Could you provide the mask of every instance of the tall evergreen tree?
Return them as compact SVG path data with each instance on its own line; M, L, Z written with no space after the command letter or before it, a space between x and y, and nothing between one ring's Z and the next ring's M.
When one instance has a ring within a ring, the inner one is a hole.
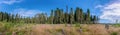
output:
M0 21L2 21L3 17L2 19L2 14L4 13L0 12Z
M20 19L20 15L18 14L16 14L15 17L15 22L18 23L19 23Z
M75 11L75 21L80 23L81 22L83 21L83 13L82 8L81 10L78 6Z
M79 14L79 19L78 19L80 23L83 23L84 16L83 11L81 8Z
M51 12L49 19L49 22L52 23L53 23L54 15L54 11L52 9Z
M87 13L86 20L89 24L90 22L90 11L91 10L87 9Z
M69 23L69 14L66 12L65 11L64 17L65 23Z
M78 21L79 17L78 19L79 14L78 16L79 12L80 9L77 7L75 11L75 15L74 18L75 16L75 21L78 22Z
M54 23L60 23L58 22L59 20L59 10L58 12L59 8L57 8L54 13L55 14L54 17Z
M47 14L43 13L39 13L37 14L33 17L26 17L24 18L20 16L22 15L16 14L10 14L6 12L0 12L0 21L13 22L20 23L21 21L27 23L46 23L47 22L59 24L62 23L71 23L72 24L74 22L83 23L83 21L88 23L92 22L97 23L99 20L100 19L96 16L91 16L90 11L88 8L86 13L83 12L82 8L77 7L76 10L73 10L73 8L71 8L69 14L68 11L68 6L66 6L66 11L62 11L64 10L62 9L57 8L56 10L51 10L51 13L49 17L48 18Z
M40 23L44 24L45 23L47 19L46 20L46 15L43 13L39 14L41 13L37 14L35 18L36 18L36 23Z
M70 23L72 24L74 21L74 13L73 8L69 9L71 10L70 13Z

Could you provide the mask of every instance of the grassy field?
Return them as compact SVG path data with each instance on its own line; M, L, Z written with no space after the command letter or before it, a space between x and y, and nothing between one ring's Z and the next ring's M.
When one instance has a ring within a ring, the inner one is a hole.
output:
M35 29L33 31L35 35L120 35L119 32L120 34L120 27L115 27L112 25L110 25L109 29L106 29L104 25L100 24L82 24L79 26L80 25L77 25L73 24L72 27L68 25L68 26L63 25L65 24L53 24L55 25L47 24L39 24L35 25L33 29ZM82 31L80 31L80 27L81 27Z
M11 23L0 22L0 35L120 35L120 29L119 24L115 25L110 25L109 29L106 29L104 24L71 24L73 25L67 24L29 24L19 23L15 24Z

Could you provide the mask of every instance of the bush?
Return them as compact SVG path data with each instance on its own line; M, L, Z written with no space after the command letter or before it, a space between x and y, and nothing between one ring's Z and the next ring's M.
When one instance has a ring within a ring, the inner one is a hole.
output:
M117 32L112 32L111 35L117 35Z
M74 25L76 26L74 27L80 27L80 24L78 23Z
M64 29L58 29L55 31L60 32L64 31L62 30Z
M29 26L31 25L27 24L17 23L8 23L4 22L3 24L1 21L0 26L0 33L8 35L12 35L13 31L14 32L19 35L23 35L30 32L31 30Z
M113 24L113 26L118 27L120 27L120 24Z

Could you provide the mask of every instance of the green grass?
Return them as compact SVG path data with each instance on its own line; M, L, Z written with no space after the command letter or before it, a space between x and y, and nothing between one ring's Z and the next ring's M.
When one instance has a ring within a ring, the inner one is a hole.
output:
M114 24L111 26L120 27L120 24Z
M20 23L16 23L4 22L0 22L0 33L7 35L12 35L13 31L14 33L15 31L16 35L25 35L29 33L30 33L31 29L30 31L30 26L31 28L32 24L28 24Z

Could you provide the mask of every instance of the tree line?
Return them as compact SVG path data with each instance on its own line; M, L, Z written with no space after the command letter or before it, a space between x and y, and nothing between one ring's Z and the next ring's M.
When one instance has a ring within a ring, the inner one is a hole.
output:
M53 10L52 9L49 17L46 13L39 13L35 15L32 17L24 17L18 14L10 14L6 12L0 12L0 21L10 22L15 23L39 23L43 24L47 23L52 24L65 24L63 23L71 24L78 23L83 24L87 23L85 24L93 24L98 23L99 19L98 16L94 15L92 15L91 16L90 11L91 10L87 9L87 12L83 12L83 9L78 7L77 6L75 10L72 9L74 8L70 8L70 10L69 12L67 7L66 11L63 11L63 9L57 8Z

